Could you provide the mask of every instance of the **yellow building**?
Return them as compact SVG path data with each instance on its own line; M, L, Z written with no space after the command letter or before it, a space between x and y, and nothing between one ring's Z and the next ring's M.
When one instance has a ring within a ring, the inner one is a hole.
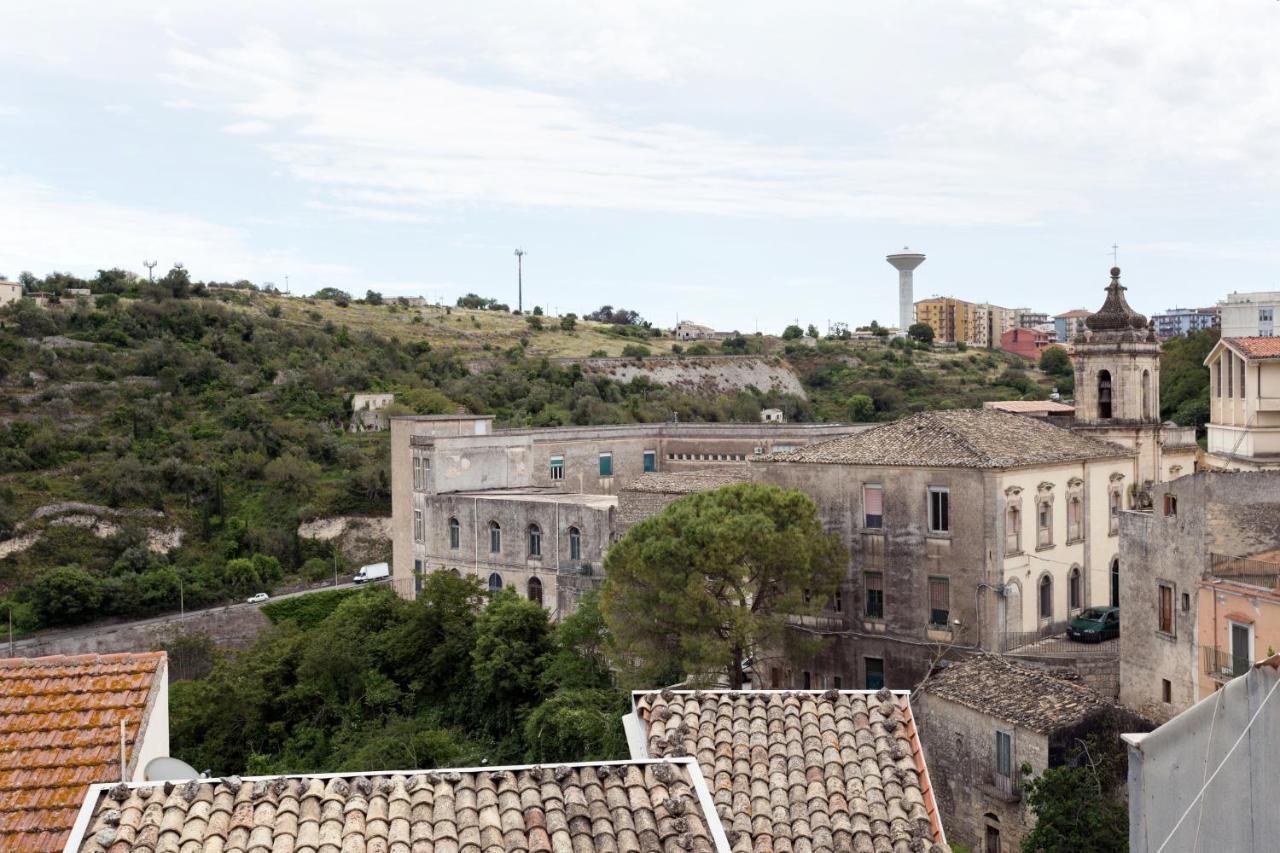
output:
M980 333L980 327L985 327L986 312L982 310L985 306L950 297L936 297L916 302L916 322L928 324L933 330L935 342L952 343L964 342L968 344L985 345L986 336Z

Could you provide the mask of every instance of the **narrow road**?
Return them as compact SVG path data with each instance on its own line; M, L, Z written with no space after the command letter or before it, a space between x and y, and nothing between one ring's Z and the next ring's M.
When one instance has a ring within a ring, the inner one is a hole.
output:
M24 657L24 649L43 647L54 641L71 641L78 637L90 637L98 634L120 630L168 624L179 625L199 614L214 611L230 612L239 610L258 609L269 603L325 591L353 589L359 586L371 586L380 585L388 581L382 579L358 586L349 580L339 584L305 589L274 595L264 602L253 604L243 600L228 604L187 611L183 614L171 613L130 621L105 621L73 628L40 630L11 644L4 642L7 638L0 634L0 648L6 656ZM0 632L4 624L0 623Z

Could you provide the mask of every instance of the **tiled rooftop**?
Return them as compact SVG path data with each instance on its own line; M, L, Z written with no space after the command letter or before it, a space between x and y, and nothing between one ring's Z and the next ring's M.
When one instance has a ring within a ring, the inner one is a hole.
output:
M706 789L690 761L662 761L419 772L392 774L271 777L96 787L90 797L91 818L75 849L87 853L125 853L129 851L174 851L178 853L448 853L620 853L624 851L687 851L691 853L726 853L717 823L704 812Z
M977 655L937 671L922 685L921 690L1008 722L1045 734L1077 724L1096 712L1115 706L1097 692L1074 681L1053 675L1043 670L1015 663L996 655Z
M154 683L164 661L164 653L147 653L0 659L0 851L61 851L90 784L120 779L119 723L125 720L127 749L131 759Z
M1013 413L1026 413L1043 412L1065 414L1075 413L1074 406L1051 400L1040 401L1018 400L992 401L982 403L984 409L993 409Z
M923 412L861 433L762 457L765 462L823 463L892 466L956 467L989 469L1073 461L1096 458L1132 456L1132 452L1117 445L1076 434L1038 419L992 409L965 409Z
M1280 358L1280 338L1274 337L1239 337L1225 338L1223 342L1251 360L1258 360Z
M665 691L634 694L636 710L645 728L647 752L651 758L692 755L698 761L733 850L802 853L813 851L850 851L868 853L947 850L906 693L851 691Z
M625 490L639 492L673 494L687 494L705 491L729 484L745 481L751 478L749 472L740 466L735 467L725 466L676 472L652 473L643 474L626 486Z

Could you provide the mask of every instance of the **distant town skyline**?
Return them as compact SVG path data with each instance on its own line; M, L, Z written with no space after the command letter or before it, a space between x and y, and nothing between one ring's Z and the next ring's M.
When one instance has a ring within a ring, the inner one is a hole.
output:
M777 332L790 323L896 323L897 275L883 257L907 244L930 257L915 277L915 299L937 294L1053 313L1101 304L1115 242L1131 302L1142 312L1211 305L1231 290L1276 290L1280 242L1275 236L1280 159L1272 141L1280 108L1279 5L1234 0L1105 4L1076 0L1030 5L1001 0L895 4L892 10L832 3L617 6L475 3L463 8L412 8L393 3L229 4L164 10L129 0L116 5L11 3L0 12L6 42L0 72L10 84L0 95L0 273L91 272L116 265L144 274L143 258L184 262L197 279L245 278L306 293L326 286L452 300L469 290L516 305L516 247L524 247L524 304L582 313L605 303L629 307L664 328L683 317L720 328Z

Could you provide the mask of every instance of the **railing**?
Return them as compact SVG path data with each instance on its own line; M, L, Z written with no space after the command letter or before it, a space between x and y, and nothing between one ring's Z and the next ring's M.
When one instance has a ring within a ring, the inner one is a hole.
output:
M1021 780L1015 776L1007 775L992 771L985 778L985 786L994 794L1010 802L1015 802L1021 798Z
M1205 673L1216 678L1230 679L1247 673L1252 663L1248 656L1237 656L1216 647L1207 647L1202 647L1202 652Z
M1233 556L1211 552L1209 556L1209 573L1212 577L1234 581L1266 589L1280 589L1280 562Z

